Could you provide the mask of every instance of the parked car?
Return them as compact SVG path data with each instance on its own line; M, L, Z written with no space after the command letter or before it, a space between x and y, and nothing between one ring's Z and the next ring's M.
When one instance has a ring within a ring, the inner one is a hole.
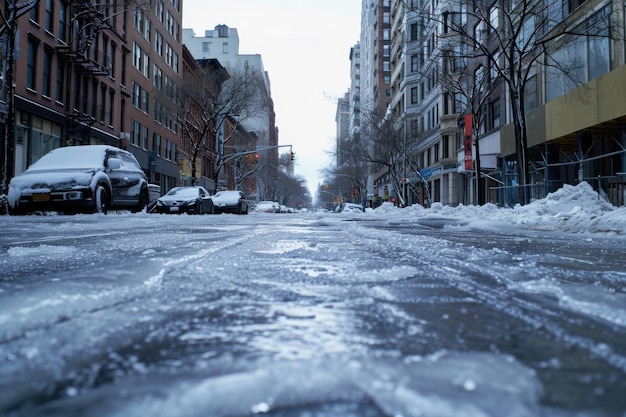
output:
M261 212L274 213L278 212L277 209L277 203L276 203L272 201L260 201L255 205L254 210L256 212Z
M339 208L338 212L364 212L364 208L361 204L349 203L344 203L337 208Z
M10 181L8 196L10 214L24 214L41 211L53 211L66 213L95 212L105 213L111 209L128 209L135 212L145 209L148 203L148 183L145 175L132 153L112 146L102 145L65 146L50 151L34 163L25 171L17 175Z
M211 197L215 214L216 213L225 213L248 214L249 208L248 203L242 191L220 191Z
M172 189L157 200L154 210L157 213L172 213L179 214L183 213L192 214L213 214L213 202L208 192L204 187L198 186L180 186Z

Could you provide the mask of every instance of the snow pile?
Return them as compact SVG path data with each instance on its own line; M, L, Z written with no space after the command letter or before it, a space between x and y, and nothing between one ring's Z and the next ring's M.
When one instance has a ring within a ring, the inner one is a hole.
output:
M616 207L602 198L587 182L583 182L576 186L566 185L555 192L549 194L544 198L523 206L518 205L513 208L502 208L490 203L480 206L445 206L440 203L434 203L431 208L427 209L417 205L402 209L395 207L390 203L386 203L374 210L368 210L367 215L400 218L407 220L419 218L446 218L463 219L473 226L477 226L489 224L510 224L523 228L541 230L554 230L578 233L603 233L626 234L626 206Z

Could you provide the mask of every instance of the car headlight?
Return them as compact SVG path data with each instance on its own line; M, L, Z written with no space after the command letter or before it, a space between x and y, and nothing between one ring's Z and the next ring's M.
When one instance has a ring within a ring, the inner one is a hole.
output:
M158 201L157 199L156 205L161 206L165 205L164 204L163 201L159 199Z
M196 199L193 199L188 201L185 203L188 205L195 205L196 203Z

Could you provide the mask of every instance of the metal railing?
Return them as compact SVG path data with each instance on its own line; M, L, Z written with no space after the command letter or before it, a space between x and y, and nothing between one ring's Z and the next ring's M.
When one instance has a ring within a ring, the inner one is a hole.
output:
M604 198L615 206L624 206L626 203L626 173L620 172L613 176L601 176L589 178L584 178L594 189L599 194L599 198ZM490 201L495 202L500 206L505 206L512 207L519 203L519 190L521 186L515 185L513 186L506 186L490 187ZM550 181L546 182L525 185L528 189L530 201L532 201L544 198L550 193L556 191L563 186L564 181Z
M537 200L545 198L549 193L557 190L563 185L564 181L549 181L541 183L529 184L522 186L518 185L506 186L490 187L490 201L495 202L500 206L504 206L513 207L520 202L519 195L520 187L524 187L528 189L528 194L531 202Z
M593 186L595 190L599 193L601 197L604 197L615 206L624 206L626 202L626 172L619 172L612 176L600 176L592 178L585 178L586 181Z

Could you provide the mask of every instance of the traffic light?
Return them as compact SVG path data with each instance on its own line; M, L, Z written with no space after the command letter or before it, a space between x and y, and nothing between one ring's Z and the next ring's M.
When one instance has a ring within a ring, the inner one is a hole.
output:
M292 162L295 158L295 152L291 151L290 154L290 160L292 160Z

